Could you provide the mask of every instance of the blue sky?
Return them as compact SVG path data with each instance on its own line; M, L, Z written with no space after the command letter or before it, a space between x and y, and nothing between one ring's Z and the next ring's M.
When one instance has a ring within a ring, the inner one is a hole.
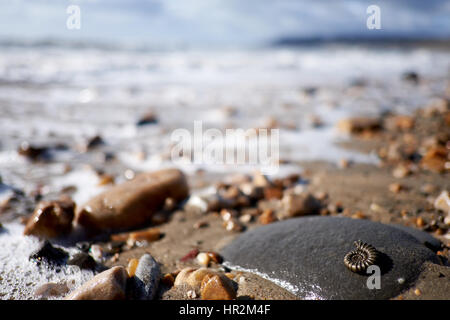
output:
M58 38L109 42L114 41L122 41L161 45L173 44L200 45L255 45L267 43L281 37L302 37L356 35L373 35L377 31L380 35L397 34L417 36L450 37L450 1L438 0L349 0L345 1L327 0L221 0L31 0L9 0L0 2L0 38L17 39L27 38L36 39ZM366 7L371 4L377 4L381 9L381 20L382 30L366 30ZM65 9L73 3L81 8L81 30L67 31L66 24L67 14Z

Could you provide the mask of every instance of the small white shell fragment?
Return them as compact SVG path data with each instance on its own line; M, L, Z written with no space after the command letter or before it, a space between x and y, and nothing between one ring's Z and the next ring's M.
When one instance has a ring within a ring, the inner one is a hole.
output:
M187 294L187 298L191 299L195 299L197 296L196 292L193 290L189 290L188 292L187 290L186 296Z
M440 194L435 200L434 202L434 206L435 208L443 211L448 213L449 216L450 214L450 200L449 193L447 190L443 190Z
M102 248L98 245L95 245L95 244L91 246L90 249L91 256L93 257L95 261L100 262L104 262L103 252Z
M198 263L203 266L207 267L208 266L210 261L210 256L206 253L202 252L198 254L196 258Z

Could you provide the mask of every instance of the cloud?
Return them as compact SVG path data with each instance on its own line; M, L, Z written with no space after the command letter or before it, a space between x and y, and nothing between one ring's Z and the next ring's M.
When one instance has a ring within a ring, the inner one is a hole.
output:
M369 33L365 26L367 5L376 3L381 9L382 33L387 34L401 33L409 35L442 36L450 37L450 1L428 0L399 0L395 1L381 0L354 0L344 1L324 0L320 1L308 0L282 0L278 1L266 0L193 0L189 1L171 0L74 0L70 1L50 0L14 0L0 2L0 18L5 28L0 29L0 37L50 37L79 38L114 40L134 40L155 43L218 44L255 44L267 42L280 37L289 36L302 37L352 35ZM76 4L80 6L82 14L82 27L80 31L70 33L65 27L66 14L65 9L69 4Z

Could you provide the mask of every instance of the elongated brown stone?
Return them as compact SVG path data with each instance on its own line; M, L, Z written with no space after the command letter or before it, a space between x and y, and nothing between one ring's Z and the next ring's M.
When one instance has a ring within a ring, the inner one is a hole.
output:
M177 202L186 198L189 193L188 185L185 176L180 170L174 169L166 169L154 172L138 174L134 179L115 186L91 199L77 210L75 219L76 223L92 231L110 231L137 227L149 221L153 214L162 208L166 199L170 197Z

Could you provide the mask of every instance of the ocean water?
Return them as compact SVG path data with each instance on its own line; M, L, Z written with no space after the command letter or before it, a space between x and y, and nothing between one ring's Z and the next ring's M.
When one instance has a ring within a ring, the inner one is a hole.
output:
M173 166L170 156L172 146L171 135L175 129L193 130L195 121L202 121L204 128L239 128L246 129L264 127L276 120L280 129L280 158L292 162L281 166L278 175L302 169L291 161L320 160L335 162L344 159L366 163L377 163L377 156L342 149L335 143L347 139L336 131L335 126L340 119L356 115L372 116L387 111L409 113L448 91L450 57L449 52L427 48L400 49L334 45L312 47L209 50L181 50L163 51L58 45L21 45L3 44L0 49L0 171L1 178L0 199L8 199L14 187L28 194L43 186L46 193L56 193L69 186L76 187L73 197L77 203L82 203L105 188L98 185L99 179L94 169L108 168L98 152L82 153L76 147L92 136L100 135L106 144L103 148L115 155L114 169L120 172L126 169L144 171ZM30 298L37 285L52 280L62 280L61 276L52 273L42 274L28 261L28 254L39 245L36 239L21 237L22 227L15 222L5 225L8 232L0 233L0 293L7 299ZM52 162L34 164L16 153L21 141L39 145L67 144L66 150L51 149ZM186 173L193 174L199 168L222 173L254 171L259 166L200 163L180 166ZM159 120L155 125L136 126L139 117L149 111L154 112ZM402 80L402 73L415 70L422 78L418 85ZM76 285L92 276L64 269L62 274L73 278ZM29 280L25 285L13 273L19 269ZM310 117L320 118L322 125L315 128ZM364 87L352 85L363 82Z
M395 49L373 49L355 46L332 46L304 47L296 49L281 48L159 51L103 48L92 46L52 45L3 45L0 51L0 165L3 180L22 188L31 180L47 176L48 168L30 167L26 161L14 152L21 141L47 144L51 141L66 142L71 146L98 134L125 165L143 171L170 164L171 134L175 129L184 128L193 131L194 121L202 121L204 128L241 128L245 129L263 127L275 119L280 125L280 158L291 160L322 160L337 161L342 158L365 162L376 162L373 156L362 155L337 148L334 141L346 138L336 134L334 126L337 121L350 115L374 115L387 110L407 113L427 103L431 98L442 95L446 88L449 75L450 56L448 52L421 48L405 50ZM79 164L90 160L72 150L56 151L54 156L62 162ZM152 126L136 127L137 118L151 109L158 117L158 124ZM408 71L417 71L423 79L419 87L401 80L401 74ZM311 124L311 115L320 118L323 126L315 129ZM366 82L367 86L359 89L350 87L354 81ZM228 167L209 165L210 170L234 170ZM303 91L309 88L317 88L316 93L312 95ZM62 167L52 163L52 170L57 174ZM199 167L188 165L183 169L191 171ZM28 181L20 179L25 173ZM139 156L143 151L147 157Z

